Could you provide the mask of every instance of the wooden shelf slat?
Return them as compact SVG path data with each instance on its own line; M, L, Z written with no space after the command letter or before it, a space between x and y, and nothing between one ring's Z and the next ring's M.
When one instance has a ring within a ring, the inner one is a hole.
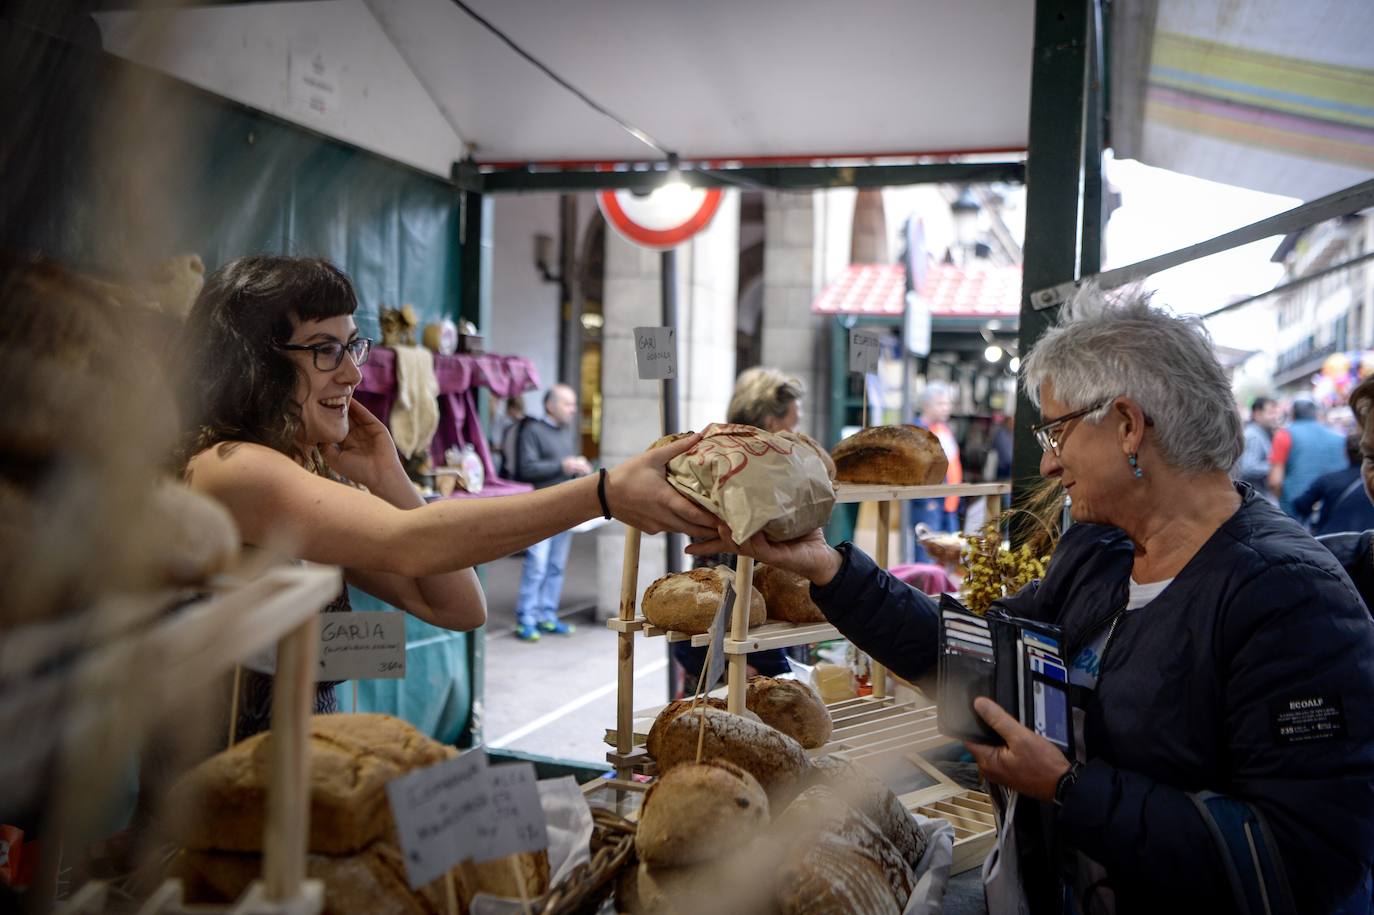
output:
M801 624L776 621L770 621L751 629L745 639L737 641L728 637L724 641L726 654L745 654L764 649L783 648L842 638L837 628L828 623L805 623ZM693 645L698 647L709 644L709 634L692 638Z
M902 486L882 484L864 484L840 482L835 484L836 504L870 502L882 502L952 496L971 497L1001 495L1011 493L1010 483L946 484L922 486Z

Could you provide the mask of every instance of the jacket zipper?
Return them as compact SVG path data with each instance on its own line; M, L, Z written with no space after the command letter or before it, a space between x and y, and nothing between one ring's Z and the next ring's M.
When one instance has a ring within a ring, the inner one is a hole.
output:
M1104 643L1103 659L1105 659L1106 649L1110 644L1112 636L1121 617L1126 611L1128 605L1124 605L1110 617L1098 622L1085 632L1069 647L1069 651L1064 660L1066 664L1071 664L1073 659L1091 639L1094 633L1106 625L1111 624L1107 639Z

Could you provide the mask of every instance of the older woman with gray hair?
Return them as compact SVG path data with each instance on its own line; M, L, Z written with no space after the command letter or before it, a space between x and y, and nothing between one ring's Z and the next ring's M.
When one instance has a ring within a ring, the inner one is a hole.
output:
M1300 527L1250 488L1227 477L1241 450L1241 428L1228 383L1199 321L1173 316L1132 291L1111 302L1091 290L1070 303L1024 361L1023 380L1043 419L1033 429L1043 452L1039 469L1070 492L1074 520L1054 552L1045 578L993 605L1009 615L1059 626L1067 662L1076 749L1069 756L986 697L973 708L1006 742L1000 746L967 744L986 778L1021 794L1015 815L1020 883L1033 912L1252 911L1265 899L1268 911L1370 911L1374 829L1374 631L1374 624L1341 565ZM759 536L740 546L721 539L693 550L733 549L809 577L814 600L843 634L903 678L917 678L936 667L940 608L933 600L894 579L851 544L829 547L819 531L791 543L773 543Z

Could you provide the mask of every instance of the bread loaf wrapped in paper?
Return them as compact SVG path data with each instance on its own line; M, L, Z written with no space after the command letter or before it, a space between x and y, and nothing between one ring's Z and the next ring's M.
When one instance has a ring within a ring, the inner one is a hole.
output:
M680 492L726 522L735 541L741 543L760 531L776 542L795 539L827 523L835 500L833 483L835 468L830 456L809 436L788 432L770 432L751 426L735 424L710 424L703 432L703 439L689 451L674 458L668 465L669 482Z

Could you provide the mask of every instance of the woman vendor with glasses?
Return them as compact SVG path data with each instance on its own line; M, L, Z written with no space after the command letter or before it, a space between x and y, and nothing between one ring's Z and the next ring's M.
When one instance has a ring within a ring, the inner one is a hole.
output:
M533 492L509 497L424 503L405 473L386 426L353 398L372 342L359 336L353 316L358 303L350 278L324 259L253 255L230 262L210 275L188 318L181 353L187 427L180 456L185 480L193 488L220 501L231 513L246 544L286 549L293 558L344 567L345 581L438 627L471 631L486 622L485 597L472 567L510 554L603 513L650 533L669 530L699 536L714 534L716 519L674 491L665 480L665 464L697 442L698 435L648 452L605 472ZM267 727L271 678L249 677L240 706L239 736ZM318 712L338 710L331 685L321 685L315 706ZM348 610L346 588L327 610Z
M1034 429L1043 451L1039 470L1071 494L1073 524L1060 539L1043 580L994 603L1009 615L1061 626L1074 738L1067 753L985 696L972 707L1003 740L1003 745L967 744L985 778L1021 795L989 904L1023 893L1030 912L1117 913L1206 912L1370 912L1374 879L1374 623L1345 571L1308 533L1247 485L1227 477L1242 450L1241 425L1230 385L1199 322L1152 306L1138 291L1108 302L1089 289L1068 305L1022 364L1023 382L1045 420ZM937 665L939 609L935 601L893 578L850 544L830 547L820 531L786 544L759 537L735 546L723 527L717 540L693 545L692 552L733 549L810 578L812 598L841 633L900 676L914 681ZM1019 887L996 883L1019 873Z

